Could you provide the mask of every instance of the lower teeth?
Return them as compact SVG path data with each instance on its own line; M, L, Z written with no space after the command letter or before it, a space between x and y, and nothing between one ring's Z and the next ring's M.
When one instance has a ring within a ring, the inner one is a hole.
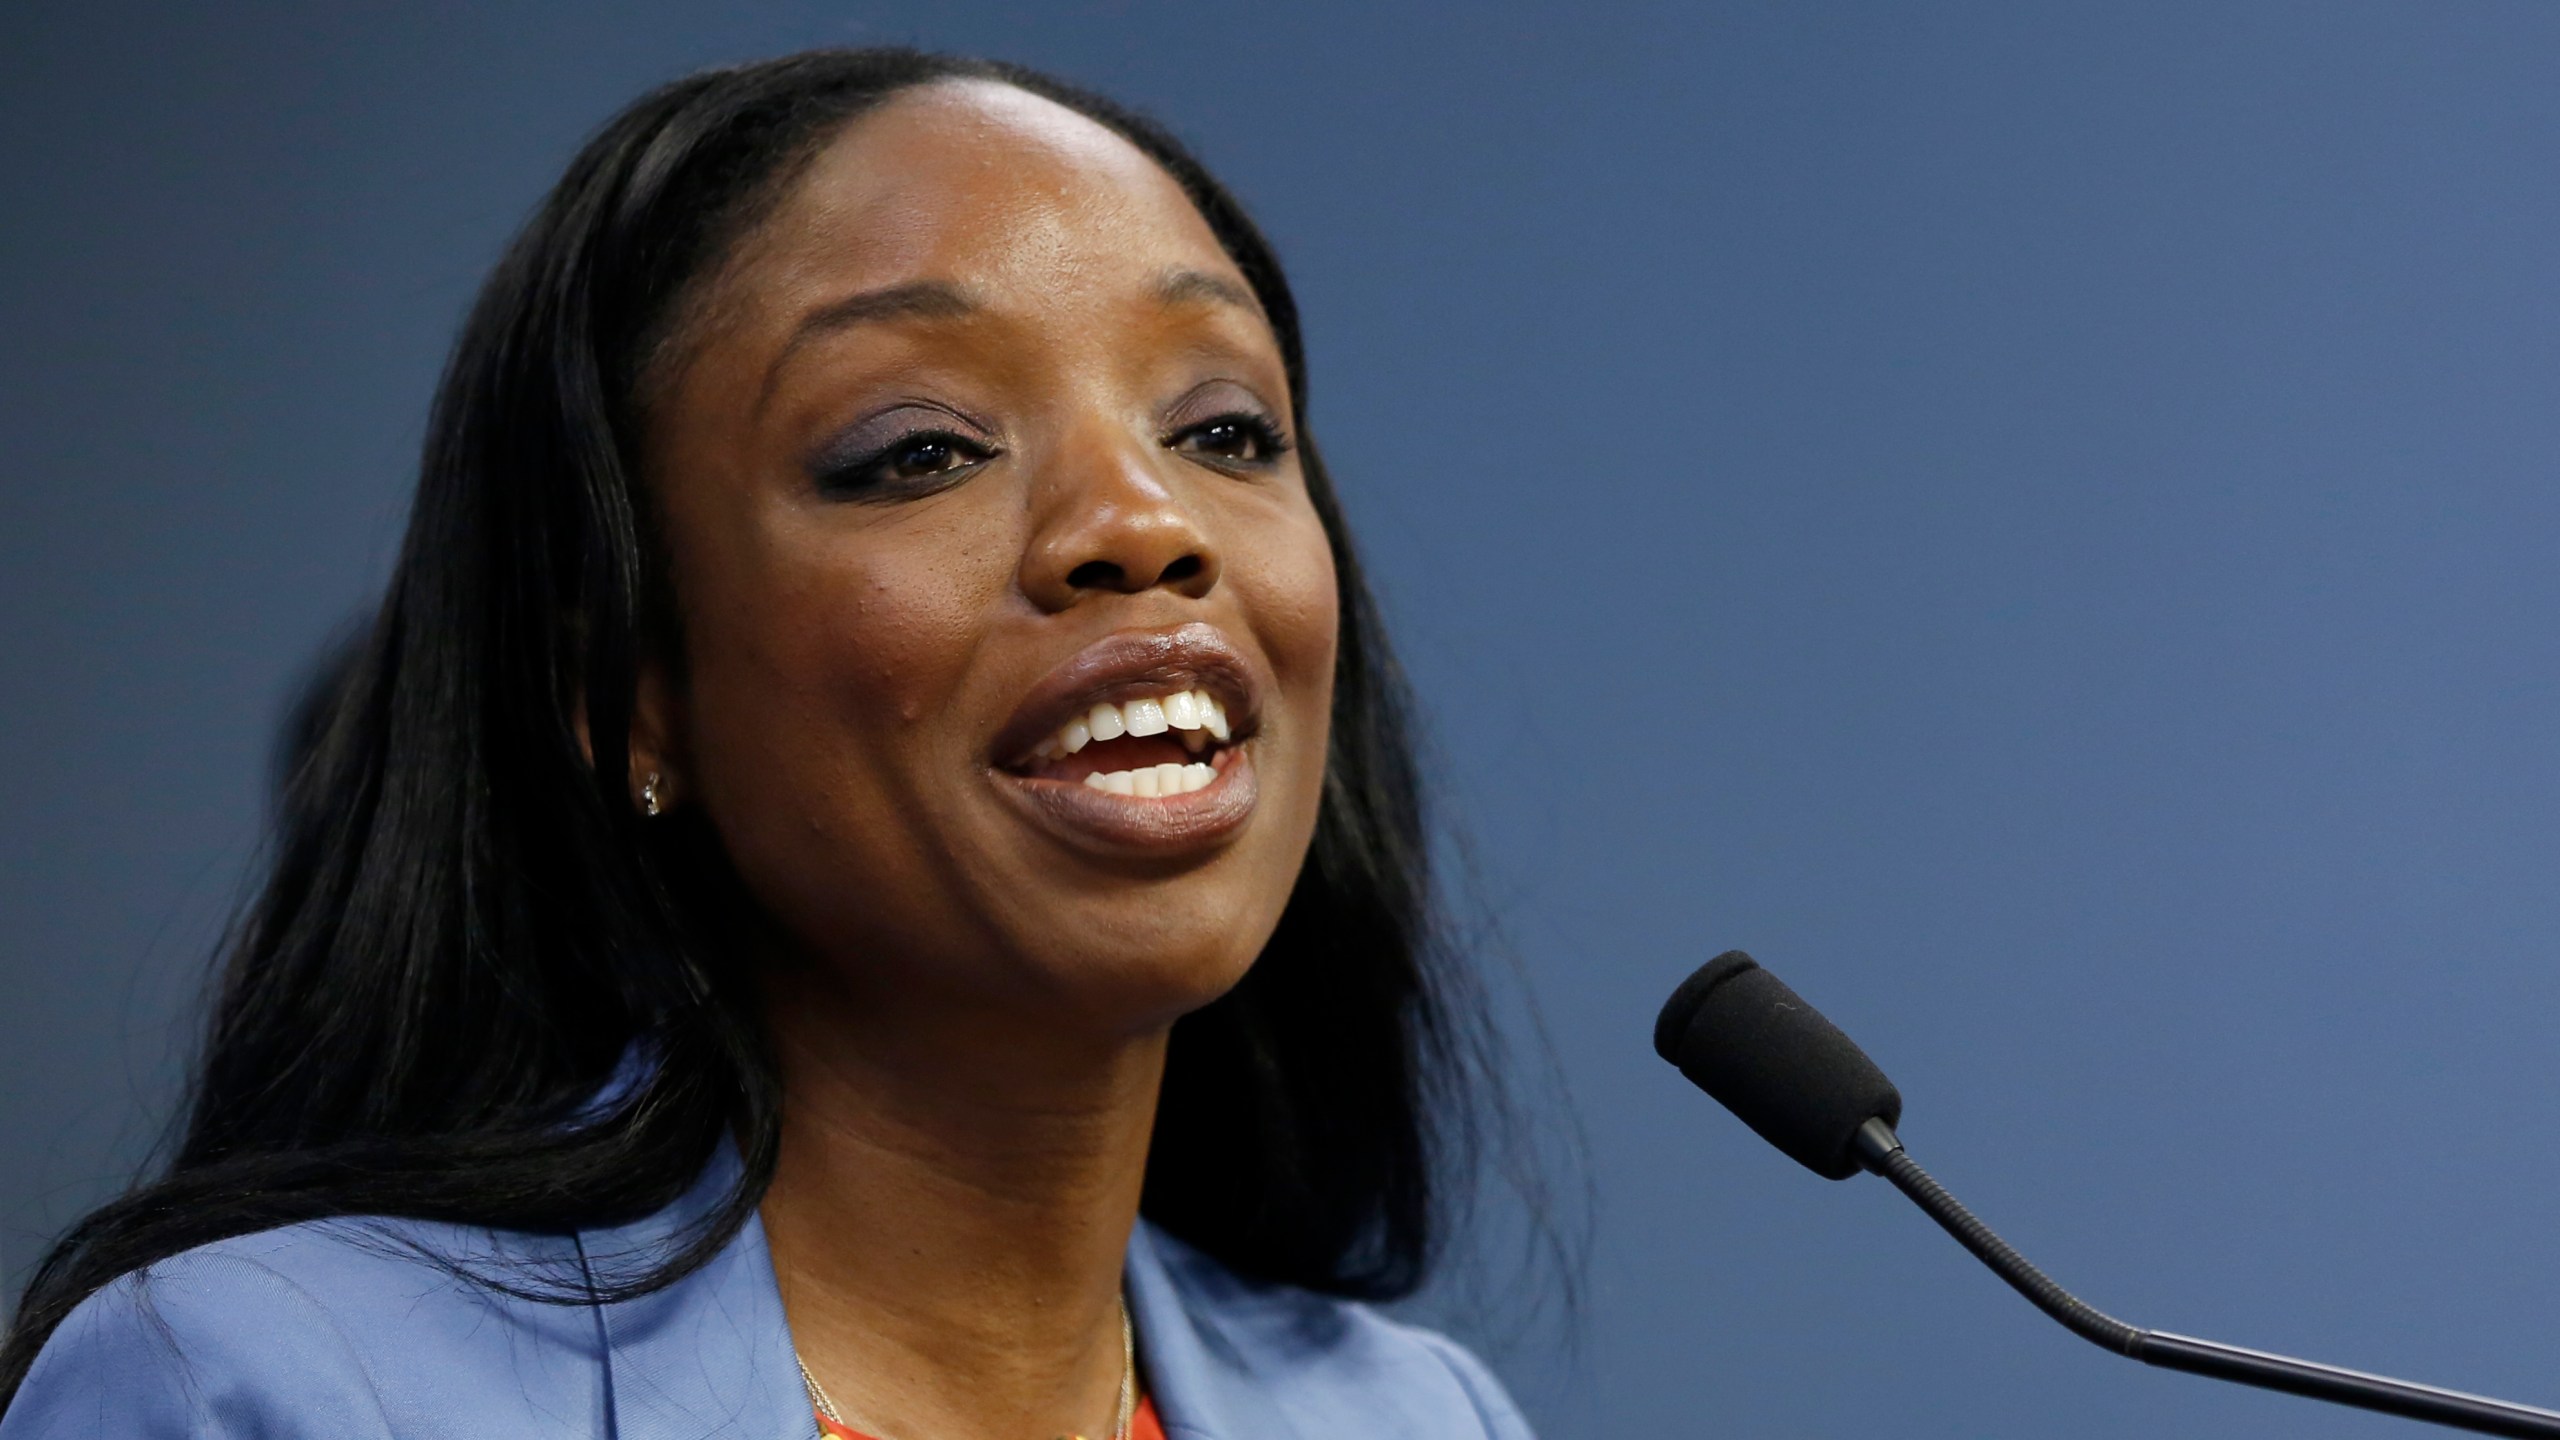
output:
M1089 773L1083 782L1087 787L1113 794L1152 798L1179 795L1203 789L1215 780L1217 772L1211 765L1204 763L1177 764L1169 762L1139 769Z

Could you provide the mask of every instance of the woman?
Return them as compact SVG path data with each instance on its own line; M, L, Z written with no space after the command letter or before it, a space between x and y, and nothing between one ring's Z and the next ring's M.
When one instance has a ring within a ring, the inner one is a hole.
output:
M171 1171L81 1223L37 1272L0 1361L1 1436L866 1434L880 1437L1526 1435L1502 1390L1465 1351L1356 1303L1410 1292L1433 1251L1433 1171L1463 1058L1435 960L1423 828L1400 687L1304 418L1302 350L1286 281L1237 204L1173 140L1106 102L1011 67L885 50L810 54L684 80L636 103L588 145L486 285L442 385L409 534L386 600L290 784L272 875L237 938Z

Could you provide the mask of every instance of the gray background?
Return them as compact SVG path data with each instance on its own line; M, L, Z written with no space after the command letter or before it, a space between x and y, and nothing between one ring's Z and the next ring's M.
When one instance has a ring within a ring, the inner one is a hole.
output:
M0 1256L13 1274L142 1152L164 1103L207 941L255 853L268 734L288 679L384 572L439 355L478 276L583 133L644 86L702 64L832 41L914 40L1023 58L1126 97L1174 122L1257 208L1295 271L1311 334L1315 411L1427 701L1489 904L1553 1039L1549 1148L1576 1114L1587 1140L1592 1243L1579 1347L1460 1286L1433 1304L1490 1349L1548 1435L2400 1435L2410 1430L2104 1358L2033 1315L1878 1182L1826 1187L1767 1150L1649 1055L1652 1008L1688 967L1729 944L1751 948L1866 1042L1912 1100L1905 1135L1942 1176L2059 1276L2136 1320L2559 1404L2559 893L2560 5L2545 3L1725 3L1648 6L1129 3L177 6L14 3L0 16Z

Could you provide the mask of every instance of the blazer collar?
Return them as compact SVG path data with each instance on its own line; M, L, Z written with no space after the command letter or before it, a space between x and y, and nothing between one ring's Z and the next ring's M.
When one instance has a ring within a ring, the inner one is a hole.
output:
M816 1431L760 1219L752 1215L734 1238L702 1268L655 1293L595 1307L605 1358L607 1429L616 1440L706 1440L709 1436L804 1440ZM1206 1263L1140 1220L1130 1242L1123 1274L1143 1372L1170 1440L1307 1440L1309 1436L1254 1381L1248 1351L1188 1302L1183 1272ZM637 1275L685 1242L687 1229L707 1218L740 1175L735 1151L724 1144L693 1186L666 1210L629 1225L581 1230L578 1241L594 1283Z
M607 1432L616 1440L702 1440L710 1436L805 1440L816 1435L759 1218L751 1215L739 1234L701 1268L657 1292L595 1307L604 1350ZM609 1285L641 1273L686 1242L688 1230L709 1216L739 1177L739 1161L724 1143L691 1188L667 1209L632 1224L581 1231L579 1244L595 1284Z

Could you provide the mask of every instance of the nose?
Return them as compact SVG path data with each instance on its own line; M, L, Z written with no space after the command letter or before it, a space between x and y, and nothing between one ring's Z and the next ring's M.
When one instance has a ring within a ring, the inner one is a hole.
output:
M1088 443L1060 456L1042 482L1036 506L1036 530L1023 558L1022 590L1043 610L1056 613L1106 594L1137 595L1159 588L1192 600L1207 596L1217 585L1221 561L1205 533L1158 468L1166 460L1142 439L1110 444Z

